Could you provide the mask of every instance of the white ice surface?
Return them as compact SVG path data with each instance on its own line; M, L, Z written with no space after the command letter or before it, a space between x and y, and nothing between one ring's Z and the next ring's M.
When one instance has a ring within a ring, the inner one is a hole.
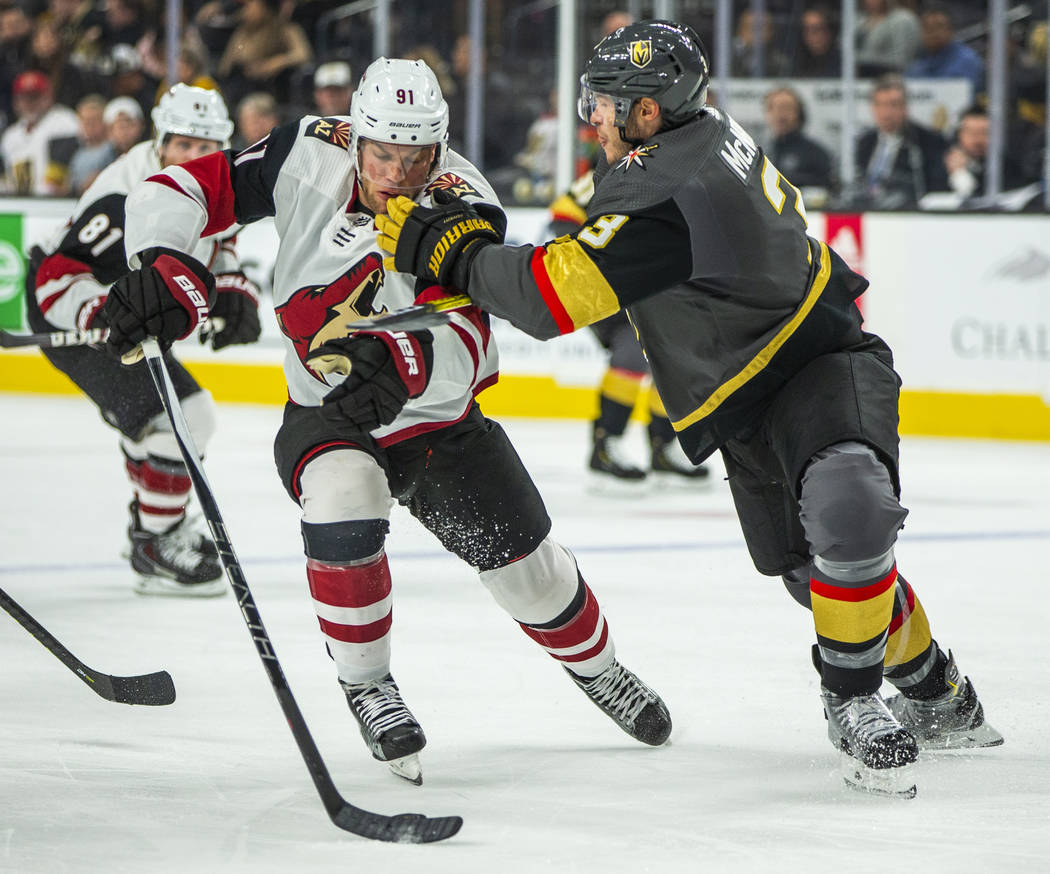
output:
M383 813L462 814L461 835L436 846L395 846L368 842L335 829L320 805L233 598L198 601L138 597L121 558L128 492L115 440L86 399L0 396L0 585L88 665L118 675L169 669L179 692L170 708L128 707L99 699L9 617L0 616L0 873L93 874L100 872L362 872L366 874L572 872L989 872L1050 871L1050 725L1047 593L1050 535L1050 444L905 439L903 447L904 502L912 511L898 546L899 565L925 604L936 638L953 649L1007 743L996 750L925 757L918 766L919 797L912 801L867 797L843 788L828 740L809 656L812 621L775 580L759 576L751 566L721 476L708 491L676 490L619 500L588 493L583 468L588 432L583 423L505 422L546 498L558 538L573 548L606 613L622 659L663 694L675 721L670 745L656 750L635 744L606 719L492 602L470 569L442 552L436 540L398 508L388 543L395 586L394 674L428 736L421 789L400 781L371 759L360 739L321 643L305 585L297 511L273 473L271 443L280 409L224 405L206 466L234 543L285 672L339 789L350 802Z

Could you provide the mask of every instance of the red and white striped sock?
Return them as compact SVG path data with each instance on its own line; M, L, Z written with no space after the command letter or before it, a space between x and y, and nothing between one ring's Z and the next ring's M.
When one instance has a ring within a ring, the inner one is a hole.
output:
M126 470L133 486L138 508L139 521L142 528L153 533L161 533L168 530L184 518L192 482L184 465L179 462L169 461L153 456L138 460L126 455Z
M612 663L614 656L614 645L599 604L589 587L583 582L585 593L583 604L572 617L554 627L538 626L519 623L527 635L541 645L551 656L577 675L585 677L595 677Z
M307 576L319 624L329 651L336 664L340 679L348 683L358 683L384 676L389 672L392 613L391 578L385 552L355 563L334 564L307 558Z

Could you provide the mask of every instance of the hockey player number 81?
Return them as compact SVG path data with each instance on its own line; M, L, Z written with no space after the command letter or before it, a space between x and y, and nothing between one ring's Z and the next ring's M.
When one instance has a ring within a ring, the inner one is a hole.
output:
M86 244L95 242L108 228L109 232L90 249L90 253L96 257L103 251L122 237L122 229L118 227L110 228L110 218L104 213L94 215L80 230L77 236L80 242Z

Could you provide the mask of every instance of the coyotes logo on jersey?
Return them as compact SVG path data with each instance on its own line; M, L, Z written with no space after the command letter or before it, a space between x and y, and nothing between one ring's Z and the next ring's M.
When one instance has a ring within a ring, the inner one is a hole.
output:
M327 285L306 286L295 291L286 302L275 308L278 325L283 333L292 341L299 358L312 374L321 379L306 363L306 356L329 340L348 335L347 325L361 318L386 312L385 306L379 310L374 309L375 298L383 285L384 275L381 258L373 253L364 257L335 281Z
M432 193L437 190L445 190L460 198L468 196L480 197L478 190L460 176L450 172L442 173L426 187L426 193Z

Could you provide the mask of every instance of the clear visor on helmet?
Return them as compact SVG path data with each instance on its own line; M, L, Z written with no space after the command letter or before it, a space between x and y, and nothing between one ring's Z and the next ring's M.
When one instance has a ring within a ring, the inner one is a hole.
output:
M395 144L362 138L358 142L358 153L357 160L359 177L387 191L410 192L413 197L425 184L433 166L438 147L437 143L420 146Z
M586 73L580 77L580 92L577 103L577 111L580 119L590 125L593 113L600 108L604 108L613 113L613 121L618 126L623 126L626 122L631 106L632 101L625 98L617 98L609 94L594 90L590 85Z

